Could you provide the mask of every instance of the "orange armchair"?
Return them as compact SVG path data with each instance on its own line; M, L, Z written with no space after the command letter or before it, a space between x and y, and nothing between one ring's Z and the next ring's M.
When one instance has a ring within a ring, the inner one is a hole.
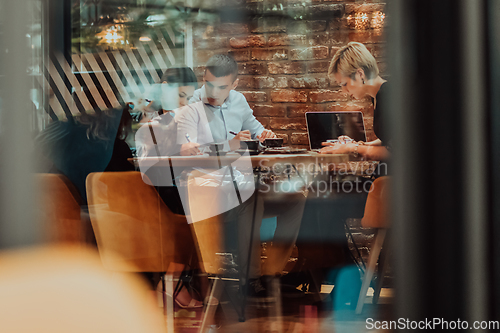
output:
M166 299L165 292L173 295L173 285L171 271L167 275L170 263L188 264L196 252L191 231L184 216L175 214L165 205L154 188L143 181L141 173L136 171L129 172L113 172L91 173L87 178L87 192L91 222L95 232L98 248L104 267L113 271L162 272L162 280L164 309L168 318L169 330L173 328L173 303L171 298Z

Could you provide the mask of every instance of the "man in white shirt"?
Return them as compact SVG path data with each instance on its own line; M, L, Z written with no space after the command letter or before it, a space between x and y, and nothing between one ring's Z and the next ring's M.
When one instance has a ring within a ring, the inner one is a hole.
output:
M181 144L188 144L188 139L193 143L201 144L214 143L227 143L226 150L232 150L239 149L241 140L259 139L262 143L266 138L273 138L277 136L270 130L265 129L255 117L243 94L234 90L237 86L239 81L237 77L237 63L233 58L227 55L220 54L212 57L207 63L204 78L204 84L200 89L196 90L190 102L190 106L180 110L176 116L176 121L178 125L177 142ZM182 146L181 155L194 155L200 153L196 144Z
M258 139L262 141L277 136L272 131L265 129L255 117L243 94L234 90L238 84L237 74L238 70L236 61L232 57L221 54L211 57L206 65L203 87L195 91L189 105L177 111L175 118L177 125L177 143L182 144L181 155L195 155L200 154L199 146L214 143L224 143L226 150L234 150L239 148L242 140ZM300 193L290 197L286 202L270 204L264 201L262 194L257 198L254 194L247 200L225 213L225 221L237 221L238 230L237 235L241 279L245 278L246 267L248 267L248 282L250 295L260 296L263 289L258 278L263 274L273 276L280 273L286 264L294 246L299 230L305 201L305 197ZM278 224L275 234L273 247L268 250L268 259L261 273L260 251L260 227L263 216L278 216ZM207 200L201 200L199 208L191 206L190 210L204 209ZM200 195L202 188L189 195ZM249 264L247 259L249 250L251 254ZM213 198L217 195L214 188ZM255 214L255 223L251 222Z

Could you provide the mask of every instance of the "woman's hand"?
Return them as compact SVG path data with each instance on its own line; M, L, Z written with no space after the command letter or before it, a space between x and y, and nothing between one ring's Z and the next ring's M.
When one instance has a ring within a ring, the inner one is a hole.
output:
M319 151L320 154L348 154L354 152L355 148L355 143L342 144L338 143L332 143L330 146L330 143L326 142L325 143L321 143L326 146Z
M342 135L338 137L338 139L340 144L345 144L350 143L355 141L353 139L346 135Z

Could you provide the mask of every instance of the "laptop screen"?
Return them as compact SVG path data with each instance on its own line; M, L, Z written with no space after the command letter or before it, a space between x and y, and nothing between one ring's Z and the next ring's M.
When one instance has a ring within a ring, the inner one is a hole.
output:
M366 141L366 137L362 111L358 111L356 112L307 112L306 115L307 128L309 137L310 149L315 149L322 148L321 143L331 139L336 139L342 135L346 135L357 141Z

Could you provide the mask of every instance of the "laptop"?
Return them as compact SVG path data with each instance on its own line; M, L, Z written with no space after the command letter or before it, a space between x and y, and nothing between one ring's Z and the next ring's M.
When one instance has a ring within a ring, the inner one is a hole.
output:
M309 139L310 149L316 149L324 147L320 144L329 140L336 139L342 135L346 135L357 141L366 141L366 136L363 115L360 111L353 112L306 112L306 122Z

